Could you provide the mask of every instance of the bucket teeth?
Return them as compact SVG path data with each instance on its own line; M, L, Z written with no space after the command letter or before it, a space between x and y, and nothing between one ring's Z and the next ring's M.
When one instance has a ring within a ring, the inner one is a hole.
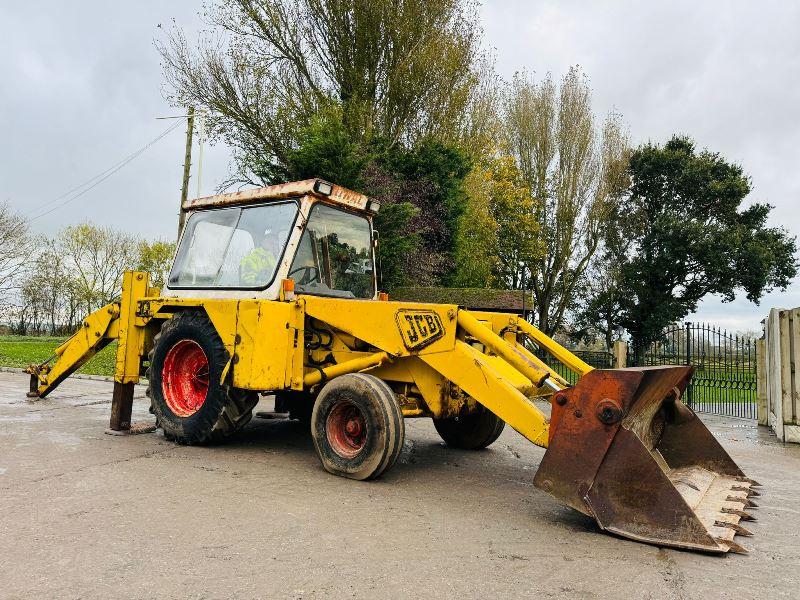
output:
M761 484L754 480L747 477L741 476L736 477L737 482L738 481L748 483L752 486L757 487L763 487Z
M740 525L736 523L732 523L725 521L717 521L713 524L717 527L724 527L732 529L736 532L737 535L741 535L747 537L752 537L753 533L748 530Z
M716 540L721 546L727 547L728 551L741 554L747 554L748 550L743 547L735 542L734 541L720 538Z
M758 507L758 504L746 498L734 496L728 496L725 501L742 503L746 507L753 508Z
M761 495L757 490L752 489L748 486L733 485L731 488L732 491L740 491L747 492L747 497L757 497Z
M724 513L731 514L739 516L742 520L751 521L756 521L755 517L746 512L742 510L723 507L720 512Z

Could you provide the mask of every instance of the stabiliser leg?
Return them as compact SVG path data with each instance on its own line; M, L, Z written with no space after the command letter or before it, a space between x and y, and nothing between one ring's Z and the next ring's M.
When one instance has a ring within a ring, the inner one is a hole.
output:
M109 429L116 432L130 430L134 389L134 384L130 383L124 384L115 382L113 391L111 413Z

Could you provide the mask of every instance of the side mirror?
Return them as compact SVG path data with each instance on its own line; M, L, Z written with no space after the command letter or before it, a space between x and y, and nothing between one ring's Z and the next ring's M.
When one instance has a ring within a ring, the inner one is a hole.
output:
M373 248L377 248L378 244L379 236L380 238L379 233L377 230L373 230L372 233L372 240Z

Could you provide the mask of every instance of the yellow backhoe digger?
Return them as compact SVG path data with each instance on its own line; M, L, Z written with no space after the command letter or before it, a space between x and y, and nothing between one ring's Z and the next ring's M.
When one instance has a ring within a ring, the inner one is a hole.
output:
M456 305L393 302L376 288L374 251L378 237L371 223L380 206L376 201L322 180L310 180L185 201L182 208L187 218L165 290L151 288L146 273L125 273L120 300L88 315L75 335L57 349L53 360L31 367L30 398L43 397L111 341L118 340L110 429L129 431L134 384L145 375L155 420L167 438L183 444L202 444L224 440L248 423L260 394L275 394L276 410L309 422L315 449L326 471L358 480L376 478L391 468L403 448L404 418L429 417L448 446L482 449L496 441L506 423L533 443L546 449L533 484L595 520L603 530L642 542L717 553L744 552L733 536L750 534L742 526L759 484L746 477L698 418L679 400L693 372L689 366L595 370L517 315L468 311ZM544 351L580 376L573 387L536 355Z

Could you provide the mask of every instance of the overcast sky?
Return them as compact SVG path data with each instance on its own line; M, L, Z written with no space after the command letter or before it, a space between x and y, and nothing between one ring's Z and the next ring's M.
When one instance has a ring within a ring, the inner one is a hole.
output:
M550 71L559 78L572 64L579 64L589 76L599 116L613 109L623 114L634 142L662 142L674 133L690 134L700 147L707 147L742 165L753 181L751 200L775 204L772 222L800 234L800 33L800 2L638 2L486 0L481 11L487 46L495 52L498 71L507 78L522 68L541 76ZM63 206L65 192L99 174L147 144L175 122L155 118L181 113L163 100L159 57L152 43L173 20L191 33L203 26L197 14L201 3L184 0L113 3L86 0L71 2L30 0L24 3L4 2L0 10L0 140L0 198L31 217L57 206L52 213L32 221L33 231L51 234L67 224L89 220L147 237L174 238L181 180L185 126L179 126L121 170L78 199ZM735 329L757 329L769 306L800 307L800 291L795 284L788 292L767 295L759 308L742 299L726 305L709 298L691 319L705 320ZM206 148L200 193L209 194L228 174L228 156L224 147ZM198 188L193 176L191 194Z

